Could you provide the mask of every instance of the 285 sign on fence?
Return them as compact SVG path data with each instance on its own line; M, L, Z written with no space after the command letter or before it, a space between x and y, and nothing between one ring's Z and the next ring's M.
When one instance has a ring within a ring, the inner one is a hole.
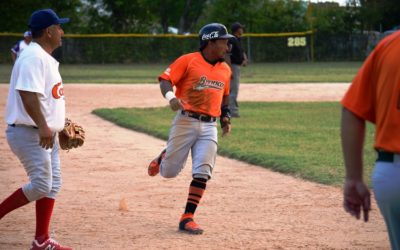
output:
M288 47L305 47L307 44L306 37L288 37L287 44Z

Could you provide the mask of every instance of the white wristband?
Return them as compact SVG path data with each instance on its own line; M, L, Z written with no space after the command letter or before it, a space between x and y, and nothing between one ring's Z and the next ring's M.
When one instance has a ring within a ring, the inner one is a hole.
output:
M170 101L174 98L176 98L176 97L174 93L175 92L169 91L165 94L165 100L166 98L169 102Z

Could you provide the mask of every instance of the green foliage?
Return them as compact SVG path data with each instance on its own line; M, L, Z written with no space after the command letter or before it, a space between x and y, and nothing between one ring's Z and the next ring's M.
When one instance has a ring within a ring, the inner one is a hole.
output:
M319 33L330 34L347 34L352 32L351 26L350 28L343 22L346 20L345 17L347 14L346 9L338 6L329 8L318 7L316 4L313 8L313 14L315 22L313 24L313 28L317 30Z
M203 7L207 1L199 1L183 0L179 1L171 0L133 0L135 1L120 0L116 1L112 0L89 0L83 11L89 18L90 25L87 26L87 30L91 33L99 33L92 27L97 27L104 32L113 33L168 33L168 26L179 28L179 33L194 32L193 28L202 12Z
M209 3L200 24L204 24L211 20L226 24L228 29L232 23L238 21L246 25L246 32L257 33L289 32L302 31L306 30L306 24L304 18L305 12L306 10L304 2L300 1L280 0L273 1L271 0L264 1L256 0L243 1L221 0L214 0ZM220 11L225 9L233 11Z
M98 33L98 30L94 30L92 26L98 27L105 32L112 33L147 33L154 22L154 14L152 14L151 9L152 5L146 5L148 1L140 0L116 0L118 1L110 0L104 0L100 1L96 0L88 0L83 10L91 21L91 26L87 26L88 30L93 30L89 33Z
M270 1L264 2L264 4L261 8L261 14L260 18L254 19L252 20L255 24L257 28L255 32L271 33L290 32L303 31L307 30L305 19L306 5L302 4L304 3L300 1L276 0L278 1Z
M200 29L204 25L210 22L217 22L222 23L226 25L229 30L230 28L230 24L237 21L247 24L250 17L256 12L254 6L257 0L240 1L222 0L211 0L204 10L203 15L200 19L197 28Z
M383 31L392 29L396 26L400 26L400 6L398 0L359 0L355 1L353 0L349 3L357 4L361 7L358 9L359 19L362 24L362 28L365 30L374 30L378 31L383 30Z
M341 108L339 103L241 103L241 117L232 121L232 133L226 138L219 138L219 154L244 161L284 173L325 184L340 185L344 177L344 169L339 134L340 112ZM170 111L169 107L153 109L97 109L94 113L121 126L148 133L162 139L167 140L170 123L174 113ZM369 181L375 155L372 145L374 130L372 126L368 126L365 150L365 178Z
M39 1L27 0L16 2L12 4L8 1L0 1L0 32L22 32L26 30L29 17L34 9L53 7L60 16L71 17L71 22L63 26L66 33L138 33L153 34L168 33L171 26L178 28L179 33L196 33L205 23L218 22L225 24L229 29L232 23L238 21L246 25L246 33L275 33L304 31L312 29L317 32L313 38L307 37L307 47L288 48L286 38L266 39L261 38L246 42L251 51L253 62L308 61L312 58L318 61L363 60L369 52L365 30L386 30L400 24L400 6L397 0L348 0L346 8L330 1L314 3L303 0L250 0L246 1L232 0L86 0L61 0L57 1L47 0ZM68 63L115 63L162 62L173 60L168 55L178 56L183 49L197 50L198 44L181 42L172 44L147 41L125 41L103 38L105 39L81 42L72 40L65 43L70 49L62 48L56 53ZM14 41L8 45L3 44L9 38L1 38L0 51L7 51ZM9 56L3 57L3 52L0 55L0 63L4 63Z
M170 26L178 28L178 34L191 33L197 33L198 29L195 27L199 18L203 14L204 6L208 3L203 0L186 0L182 1L170 0L151 0L157 7L159 15L159 23L162 28L162 33L168 33L168 27Z
M40 1L34 0L26 0L22 1L0 1L0 31L7 32L24 32L29 17L34 10L44 8L52 8L61 16L71 17L71 23L65 27L67 32L74 33L126 33L130 32L143 33L162 32L167 34L169 26L177 27L181 33L187 32L196 33L200 27L209 22L220 22L229 26L232 22L239 21L247 25L248 32L258 33L277 32L302 31L312 26L322 31L329 31L336 34L353 32L356 27L363 29L388 30L399 24L400 16L400 6L397 0L347 0L347 8L339 7L333 3L325 2L313 3L303 0L298 1L288 0L250 0L246 1L232 0L98 0L44 0Z
M72 21L67 25L62 26L66 32L76 30L79 26L79 15L78 10L82 4L80 0L57 1L51 0L43 0L39 1L35 0L13 1L6 1L0 1L0 32L25 32L28 28L28 22L31 15L35 10L43 9L47 8L51 8L61 17L69 17Z

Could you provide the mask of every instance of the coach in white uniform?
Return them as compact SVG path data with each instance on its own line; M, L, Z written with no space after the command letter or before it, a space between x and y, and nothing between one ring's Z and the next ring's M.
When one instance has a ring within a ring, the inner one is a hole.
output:
M57 133L63 129L65 120L65 104L62 80L58 68L59 64L50 54L61 45L61 38L64 32L60 24L68 22L69 18L59 18L53 10L49 9L35 11L30 18L29 27L32 33L33 40L20 56L13 67L5 117L8 125L6 133L8 143L13 153L18 157L26 171L30 181L12 194L0 204L0 219L10 212L32 201L36 201L36 233L32 245L31 250L45 249L60 250L72 249L64 247L49 237L49 226L56 196L61 186L61 174Z

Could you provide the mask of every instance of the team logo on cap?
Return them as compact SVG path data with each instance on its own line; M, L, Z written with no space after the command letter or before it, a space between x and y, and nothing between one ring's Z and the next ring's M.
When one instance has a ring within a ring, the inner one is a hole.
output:
M53 86L52 91L52 95L55 99L59 99L64 96L64 90L62 84L61 86L61 82L57 83L57 84Z
M219 37L219 33L218 31L214 31L208 34L203 34L202 36L202 40L206 40L217 39Z

